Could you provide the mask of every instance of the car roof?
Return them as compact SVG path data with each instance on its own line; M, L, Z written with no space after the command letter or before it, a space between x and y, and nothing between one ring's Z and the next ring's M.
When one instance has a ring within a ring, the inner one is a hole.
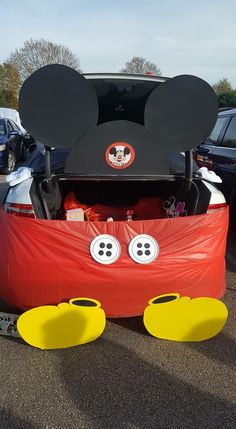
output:
M153 81L160 82L164 82L169 79L171 79L169 77L150 75L135 74L123 73L84 73L83 76L87 79L111 79L132 80Z
M225 110L223 110L218 113L218 116L224 116L235 115L236 113L236 108L228 108Z
M12 119L7 117L0 117L0 121L4 121L5 122L9 121L13 123L18 129L20 131L21 131L18 124Z

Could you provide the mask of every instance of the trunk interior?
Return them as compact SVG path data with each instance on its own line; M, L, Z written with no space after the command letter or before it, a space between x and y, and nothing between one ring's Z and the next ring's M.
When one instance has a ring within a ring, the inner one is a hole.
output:
M182 216L188 216L206 213L210 199L210 193L201 181L195 180L191 182L182 177L177 177L170 180L83 180L77 178L61 177L54 177L51 183L51 188L49 191L47 181L43 180L36 187L31 196L34 202L37 217L50 219L73 220L96 221L104 221L111 220L115 221L156 219L160 218ZM83 212L83 217L72 219L69 214L78 209ZM38 210L39 206L43 206L44 210Z

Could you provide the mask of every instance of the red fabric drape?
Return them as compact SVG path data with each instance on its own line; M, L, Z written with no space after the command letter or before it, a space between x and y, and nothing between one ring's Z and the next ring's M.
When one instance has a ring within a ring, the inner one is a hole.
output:
M159 294L175 292L192 297L205 296L220 298L225 292L225 258L226 236L228 224L228 207L208 214L195 216L127 222L73 222L58 220L39 220L20 218L0 210L0 298L8 304L23 310L41 305L57 303L81 296L94 298L100 301L108 317L122 317L142 314L148 300ZM112 265L102 265L93 260L90 251L90 243L98 234L111 234L119 240L122 249L120 258ZM135 263L128 254L128 246L133 237L139 234L148 234L156 239L160 247L160 253L157 259L149 265Z

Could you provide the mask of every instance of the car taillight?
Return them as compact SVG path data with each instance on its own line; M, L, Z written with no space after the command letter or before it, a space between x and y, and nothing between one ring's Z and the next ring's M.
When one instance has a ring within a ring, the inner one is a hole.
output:
M218 204L210 204L208 207L207 213L212 212L217 210L222 209L228 206L227 205L226 203L220 203Z
M12 214L16 216L21 216L29 218L35 218L35 214L33 208L34 207L30 204L9 203L5 203L5 205L4 207L6 212Z

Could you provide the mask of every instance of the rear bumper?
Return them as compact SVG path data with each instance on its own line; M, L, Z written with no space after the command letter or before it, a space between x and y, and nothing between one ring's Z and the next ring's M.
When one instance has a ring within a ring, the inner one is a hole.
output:
M157 295L176 292L193 297L205 296L220 298L225 293L225 252L228 223L228 207L213 213L189 217L131 222L75 222L21 219L0 210L0 270L1 274L0 291L0 298L9 305L24 310L41 305L54 304L81 296L99 300L108 317L128 317L142 314L149 300ZM100 234L111 234L119 240L122 250L120 258L111 265L102 265L93 260L89 250L91 241ZM153 263L145 265L136 263L129 257L128 246L133 237L144 233L150 235L158 241L160 248L160 255Z

